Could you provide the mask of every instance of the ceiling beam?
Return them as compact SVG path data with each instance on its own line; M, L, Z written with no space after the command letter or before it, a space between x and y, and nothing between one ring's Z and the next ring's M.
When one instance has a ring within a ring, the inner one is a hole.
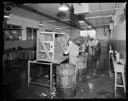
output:
M120 8L116 8L118 7L110 9L98 10L90 11L87 13L93 13L100 12L103 11L101 12L108 11L113 11L117 9L121 9ZM70 8L71 6L67 3L64 4Z
M112 17L114 15L107 15L105 16L99 16L89 17L85 17L85 19L92 19L105 18Z
M97 27L100 26L108 26L110 24L98 24L100 25L96 24L98 25L92 25Z
M48 23L53 22L57 22L54 20L48 20L46 21L42 21L40 22ZM70 21L70 19L63 19L60 21L66 21L64 22L69 21Z
M35 9L24 5L19 5L21 4L17 5L16 6L16 7L24 9L37 14L43 16L47 18L53 19L54 20L65 24L72 27L82 30L84 29L81 29L81 28L66 22L60 20L47 14L46 14Z
M93 26L86 18L85 20L85 16L79 16L79 19L83 20L87 25L92 27L94 29L96 28L94 27Z
M91 11L88 13L93 13L102 12L109 11L113 11L117 9L121 9L119 8L112 8L114 9L110 9L98 10Z
M109 26L109 24L98 24L100 25L96 24L98 25L91 25L94 26L95 28L98 27ZM82 27L85 29L92 29L89 27Z

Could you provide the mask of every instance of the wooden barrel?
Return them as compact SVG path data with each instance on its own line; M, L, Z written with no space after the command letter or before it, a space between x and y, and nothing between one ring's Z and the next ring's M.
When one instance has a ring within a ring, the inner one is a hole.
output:
M57 67L57 71L56 72L57 76L56 77L57 86L56 91L57 89L57 95L63 97L64 98L72 96L75 96L76 94L76 69L73 65L69 64L64 63L66 64L62 64L58 66Z
M87 66L87 56L78 56L77 63L77 80L80 81L81 81L82 77L85 75Z

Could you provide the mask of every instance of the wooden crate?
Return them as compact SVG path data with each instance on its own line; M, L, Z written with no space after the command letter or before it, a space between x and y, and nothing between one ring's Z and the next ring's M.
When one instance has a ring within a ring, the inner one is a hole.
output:
M65 50L68 38L67 34L54 32L39 32L37 35L37 47L36 54L37 52L36 57L36 58L38 61L42 61L55 62L60 62L66 59L68 57L63 56L64 48Z

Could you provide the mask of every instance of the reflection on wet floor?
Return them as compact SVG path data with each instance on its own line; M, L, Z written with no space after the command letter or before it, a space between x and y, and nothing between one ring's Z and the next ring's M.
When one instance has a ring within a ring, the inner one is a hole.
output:
M123 88L118 88L117 91L117 96L114 95L114 79L112 79L109 77L108 66L108 58L104 56L101 56L101 57L98 64L95 67L95 63L93 61L89 62L87 67L85 75L82 76L80 82L78 82L76 90L76 96L70 97L67 98L71 99L84 99L107 98L125 98L125 94L123 90ZM28 89L27 84L27 61L21 61L23 62L19 62L17 66L13 67L12 65L12 67L8 64L6 64L6 66L12 68L5 71L7 72L5 76L4 83L4 94L6 98L19 99L49 99L50 97L48 88L45 88L40 86L32 85L30 83L30 87ZM44 83L48 84L48 78L49 78L48 74L43 74L39 79L34 82L39 82L42 84ZM37 69L35 72L34 67L36 66L33 66L33 71L32 69L33 74L39 74L39 72L36 73ZM48 71L49 69L47 67L40 71L42 71L42 74L44 71ZM62 99L62 98L58 96L54 96L53 99ZM54 81L55 83L55 80Z

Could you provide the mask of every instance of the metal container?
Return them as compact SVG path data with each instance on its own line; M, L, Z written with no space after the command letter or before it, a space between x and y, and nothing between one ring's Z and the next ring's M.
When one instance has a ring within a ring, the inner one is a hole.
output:
M56 77L56 81L57 83L56 82L57 86L57 95L63 97L64 98L72 96L75 96L76 94L76 69L73 65L69 64L62 64L58 66L57 69L57 73L56 71L57 76Z

